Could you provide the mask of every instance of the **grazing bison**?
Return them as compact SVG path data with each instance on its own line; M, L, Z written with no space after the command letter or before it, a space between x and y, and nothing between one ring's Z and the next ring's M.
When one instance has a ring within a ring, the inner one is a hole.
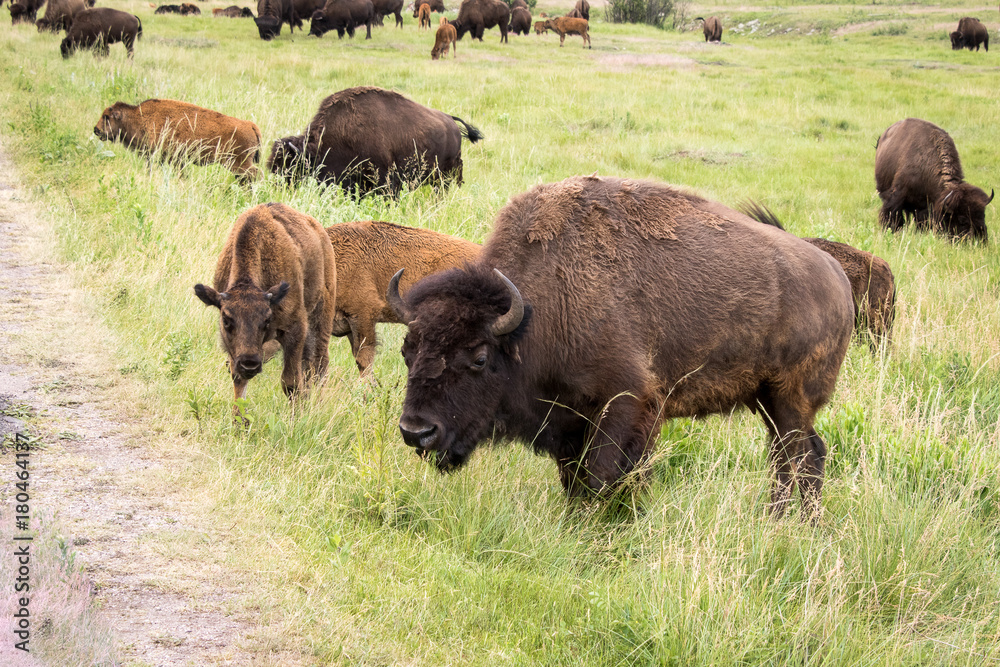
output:
M432 60L437 60L448 53L449 44L453 49L453 58L457 58L457 32L454 26L442 15L440 22L435 38L435 44L431 51Z
M971 17L965 17L959 20L958 29L950 34L951 41L953 50L958 50L964 47L969 49L978 51L980 44L984 44L984 48L988 53L989 34L988 29L977 18Z
M557 17L556 18L548 19L543 24L546 29L550 29L560 35L560 46L564 46L564 40L567 35L580 35L583 39L584 45L588 48L592 48L591 41L589 35L589 25L587 20L581 18Z
M457 18L451 22L456 29L459 41L466 32L470 32L473 38L483 42L484 31L498 25L501 33L501 43L507 42L508 26L510 18L510 9L506 3L499 0L462 0Z
M45 4L45 0L20 0L13 2L8 7L11 17L12 25L20 23L35 23L38 11Z
M534 30L537 35L540 35L548 31L548 27L546 25L546 21L536 21L534 24Z
M876 145L875 172L876 187L883 203L878 220L884 228L897 231L904 225L908 216L913 215L918 229L930 228L941 231L957 239L967 238L988 241L984 208L993 200L993 192L988 197L983 190L965 182L957 149L949 134L936 125L920 119L908 118L892 125L882 134Z
M224 8L217 8L212 10L213 16L217 17L232 18L254 18L253 12L248 8L243 8L234 5Z
M50 0L47 4L44 16L35 23L39 32L48 31L57 32L69 29L75 16L87 8L85 0Z
M423 4L427 4L429 6L430 12L444 13L446 10L442 0L417 0L414 4L413 18L418 18L419 14L419 9Z
M405 267L405 278L401 286L404 291L421 278L449 268L460 267L477 259L481 249L480 245L430 230L396 225L386 222L365 221L341 223L327 228L337 261L338 293L332 331L332 336L347 336L362 377L369 377L377 345L375 323L401 323L385 299L389 281L399 269Z
M217 262L212 288L199 283L193 288L200 301L220 309L220 329L222 345L227 354L236 400L244 397L248 381L261 372L264 360L264 343L276 339L283 350L284 364L281 380L282 389L289 397L303 390L307 377L320 378L328 367L328 346L336 299L336 259L326 233L316 220L283 204L269 203L252 208L242 214L231 229Z
M326 0L292 0L293 8L295 14L293 24L295 28L303 29L303 19L307 19L312 16L315 12L322 9Z
M258 176L258 170L254 163L260 160L260 132L256 124L188 103L172 100L148 99L135 107L120 101L105 109L93 132L104 141L120 141L131 149L146 153L161 151L169 157L189 159L198 164L219 163L232 171L243 182Z
M429 4L425 3L422 3L419 8L419 29L429 29L431 24L430 19L431 10Z
M876 354L880 346L891 342L891 331L895 316L895 282L890 266L884 259L846 244L821 238L802 238L807 242L828 253L838 261L847 276L850 283L855 307L855 332L859 340L867 339L872 352ZM751 202L742 208L747 215L760 222L783 228L776 216L767 208Z
M809 515L819 511L826 447L813 427L815 414L830 398L851 337L853 307L849 282L834 258L786 232L756 222L721 205L661 184L592 176L539 186L513 198L500 212L479 260L465 270L444 271L416 283L403 300L391 281L386 299L409 328L402 351L409 372L400 428L404 441L445 471L462 466L481 441L496 433L523 440L556 460L563 486L572 496L607 490L649 458L663 419L728 412L742 404L761 414L771 436L771 460L776 472L770 507L780 517L797 483Z
M375 19L380 26L383 25L383 18L388 15L395 15L396 23L396 28L402 28L403 24L402 14L403 4L403 0L373 0L373 6L375 15Z
M287 23L292 33L296 22L301 26L301 21L298 20L292 0L258 0L257 9L257 16L254 21L258 29L259 35L262 40L268 41L280 35L282 24Z
M142 24L137 16L115 9L99 7L85 10L77 13L60 46L62 57L68 59L76 49L83 48L93 48L98 55L108 56L110 44L120 42L125 46L129 58L134 58L134 42L142 36Z
M572 18L582 18L589 21L590 6L588 0L578 0L573 10L566 14L567 17Z
M509 31L514 34L518 34L529 35L532 25L532 18L530 12L526 9L519 7L512 9L511 18L509 26Z
M374 6L371 0L328 0L323 9L314 13L311 18L311 24L310 35L321 37L330 30L337 30L338 38L342 39L346 31L352 40L357 26L366 25L366 39L371 39L371 27L374 20Z
M723 30L721 20L714 16L707 18L698 17L694 20L703 22L703 31L706 42L721 42Z
M462 183L461 141L463 136L475 143L484 137L478 130L461 119L416 103L395 92L373 87L359 87L343 90L326 98L302 136L284 138L275 142L268 164L270 170L292 180L302 171L311 172L322 182L336 182L349 191L355 191L362 196L379 189L386 189L393 196L397 196L404 185L416 187L424 183ZM455 121L465 128L461 132Z

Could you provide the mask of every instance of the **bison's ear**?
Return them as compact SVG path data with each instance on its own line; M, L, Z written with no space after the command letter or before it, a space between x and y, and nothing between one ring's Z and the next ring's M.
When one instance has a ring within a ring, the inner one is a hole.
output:
M212 288L202 284L196 284L194 287L195 294L205 305L221 308L221 296L217 291Z
M275 306L287 295L290 286L288 282L283 281L278 285L273 287L268 290L266 295L270 302L271 306Z

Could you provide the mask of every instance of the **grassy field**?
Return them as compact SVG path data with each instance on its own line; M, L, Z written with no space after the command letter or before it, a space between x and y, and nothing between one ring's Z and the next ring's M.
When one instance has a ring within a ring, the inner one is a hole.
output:
M231 521L245 548L231 555L231 566L261 573L262 605L274 605L292 644L322 663L461 665L788 664L979 665L1000 660L1000 268L996 245L958 245L910 230L894 235L878 230L873 170L875 140L888 125L912 115L947 128L958 146L969 181L986 189L1000 185L995 129L1000 125L995 54L951 50L947 34L965 14L997 27L996 9L962 4L691 6L688 14L723 17L724 45L706 45L697 26L684 33L606 24L595 7L589 52L572 36L561 50L553 35L458 42L458 60L430 61L433 33L420 31L407 13L405 29L376 28L371 41L293 36L262 43L250 21L213 19L205 2L202 17L154 16L146 2L109 2L140 15L145 32L130 63L119 44L105 60L83 52L63 62L56 38L24 25L0 28L1 139L57 231L58 251L92 293L96 310L128 339L117 353L120 373L145 380L163 429L188 435L209 462L191 474L192 485L216 495L220 520ZM816 425L830 447L824 517L817 527L766 518L769 483L764 425L749 413L665 424L648 485L617 503L567 504L552 463L515 444L484 448L459 474L441 477L403 447L396 426L405 382L400 327L382 327L376 389L361 386L345 339L331 343L331 373L326 384L291 409L280 390L276 362L249 385L252 427L244 433L230 426L231 385L217 341L217 313L194 298L192 285L209 280L225 234L240 212L255 204L280 200L327 223L372 218L430 228L482 242L506 199L536 184L594 172L674 183L730 205L752 198L774 209L792 233L847 242L886 258L896 274L898 307L894 346L876 357L854 345L844 365L836 396ZM310 183L291 190L269 178L244 189L221 167L170 166L98 141L91 131L103 108L121 99L178 98L258 123L266 143L303 129L324 96L356 84L386 87L476 124L488 138L464 149L465 186L442 194L423 188L395 202L374 198L356 202ZM543 0L536 11L569 9ZM996 205L986 219L998 236Z

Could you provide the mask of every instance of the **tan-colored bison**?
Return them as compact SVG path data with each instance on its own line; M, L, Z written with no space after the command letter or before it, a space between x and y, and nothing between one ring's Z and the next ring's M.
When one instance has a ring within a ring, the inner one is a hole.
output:
M283 350L284 364L281 380L283 391L290 397L303 390L306 380L323 377L328 365L328 347L337 291L336 259L327 234L318 221L283 204L269 203L252 208L242 214L231 229L217 262L212 288L199 283L193 287L197 297L207 305L219 308L222 345L227 354L236 400L244 397L248 381L261 372L264 361L264 343L276 339Z
M77 13L60 46L60 50L63 58L69 58L78 48L92 48L97 55L108 56L110 44L121 42L125 46L129 58L134 58L134 42L142 37L142 24L138 17L123 11L102 7L87 9Z
M255 178L260 174L255 164L260 158L260 131L256 124L185 102L170 100L149 99L135 106L120 101L105 110L93 132L104 141L120 141L131 149L148 153L161 152L170 158L179 157L190 160L200 165L218 163L229 169L244 183Z
M580 35L583 39L584 45L588 48L592 48L589 33L589 24L586 19L565 17L555 17L557 18L547 19L544 23L544 28L554 30L560 37L560 46L564 46L564 40L567 35Z
M457 32L455 27L448 21L446 17L442 16L435 37L435 43L431 53L432 60L437 60L447 54L450 45L453 51L453 58L457 58Z
M430 29L431 25L430 16L431 12L430 5L426 3L421 3L419 9L419 29Z
M48 31L57 32L69 29L75 16L87 8L86 0L49 0L44 16L35 23L39 32Z
M543 20L544 21L538 21L534 22L534 30L537 35L540 35L547 32L548 28L546 25L547 22Z
M969 238L986 242L988 235L985 219L985 208L993 200L993 192L988 197L983 190L966 182L956 146L945 130L923 119L909 118L893 124L881 136L876 144L875 171L876 187L883 204L879 214L879 222L885 228L896 231L903 227L908 216L913 215L917 229L931 229L945 233L955 239Z
M714 16L707 18L698 17L694 20L703 22L703 32L706 42L721 42L723 31L721 20Z
M338 293L332 331L332 336L347 336L358 367L363 377L370 376L377 343L375 323L402 323L388 304L385 297L390 278L401 268L407 269L401 287L404 292L415 282L423 277L450 268L460 267L476 259L482 247L477 244L426 229L407 227L379 221L364 221L337 224L327 228L337 261Z

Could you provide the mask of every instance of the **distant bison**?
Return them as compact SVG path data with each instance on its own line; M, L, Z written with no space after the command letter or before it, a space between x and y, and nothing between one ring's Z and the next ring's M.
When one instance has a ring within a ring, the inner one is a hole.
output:
M35 23L39 32L48 31L57 32L69 29L75 16L87 8L86 0L50 0L47 4L44 16Z
M419 8L424 4L428 4L430 12L444 13L446 10L442 0L417 0L414 4L413 18L418 18Z
M402 28L403 24L402 14L403 4L403 0L373 0L373 4L375 19L380 26L383 25L383 17L390 15L395 15L395 24L397 28Z
M463 135L473 143L483 138L478 130L461 119L416 103L395 92L372 87L358 87L343 90L326 98L303 135L281 139L275 142L268 164L269 169L292 180L302 172L313 172L321 182L337 182L347 190L363 195L379 190L386 190L395 197L404 186L416 187L424 183L462 183L461 143ZM462 132L456 122L464 126Z
M327 228L337 261L338 292L332 336L348 336L355 360L362 376L369 377L377 345L375 323L401 323L386 301L386 291L392 276L401 268L406 268L405 279L400 287L405 291L419 279L445 269L464 266L478 257L481 247L474 243L426 229L400 226L385 222L364 221L337 224Z
M806 516L819 511L827 446L813 428L816 412L830 400L850 340L854 313L849 280L833 257L793 236L718 204L661 184L591 176L538 186L512 198L499 213L479 260L465 270L447 270L419 281L403 299L392 281L386 298L409 329L401 350L409 372L399 429L405 442L447 471L463 465L481 441L496 434L521 440L555 459L563 485L572 496L606 491L650 458L664 419L729 412L741 405L760 413L771 436L770 458L777 477L770 497L773 514L782 516L796 484L801 488Z
M560 46L564 46L564 40L567 35L578 35L582 37L584 44L587 48L592 48L591 41L589 35L589 25L587 20L580 18L556 17L545 21L543 25L546 29L550 29L560 35Z
M253 12L248 8L243 8L234 5L224 8L217 8L212 10L213 16L217 17L232 18L254 18Z
M532 18L530 12L526 9L519 7L512 9L509 27L509 31L514 34L518 34L529 35L532 25Z
M159 151L171 158L178 157L191 160L198 164L218 163L231 170L241 180L246 181L256 177L259 171L254 163L260 160L260 131L254 122L239 119L185 102L171 100L149 99L135 106L120 101L105 110L94 130L95 135L106 141L119 141L131 149L147 153Z
M314 13L311 19L310 35L321 37L330 30L336 30L339 38L343 38L345 31L353 39L356 28L362 25L366 26L366 39L371 39L371 28L375 15L374 6L371 0L328 0L323 9Z
M11 17L12 25L20 23L35 23L38 10L45 4L45 0L20 0L13 2L8 7Z
M909 118L892 125L883 133L876 144L875 173L876 186L883 203L878 220L884 228L896 231L905 224L905 218L913 215L918 229L934 228L958 239L967 238L988 241L984 208L993 200L993 192L988 197L983 190L964 181L964 175L956 146L950 136L940 127L921 119Z
M244 398L248 381L261 372L264 360L264 343L276 339L283 350L284 364L281 380L283 391L290 397L304 389L305 380L323 377L328 365L328 346L336 298L336 260L326 233L316 220L283 204L269 203L252 208L242 214L231 229L217 263L212 287L201 284L194 285L195 293L202 303L220 309L220 331L223 347L227 353L236 399Z
M859 340L867 340L873 353L877 352L880 346L891 342L891 333L895 315L895 280L889 264L883 259L869 252L855 248L847 244L820 238L802 238L807 242L828 253L838 261L847 276L850 283L855 307L855 332ZM765 207L751 202L743 207L744 212L757 221L783 228L775 215Z
M950 37L953 50L958 50L964 47L969 49L978 51L980 44L984 44L984 48L988 53L989 35L988 29L977 18L969 17L965 17L959 20L958 29L950 34Z
M303 20L308 19L317 11L324 7L326 0L292 0L294 13L293 26L296 28L303 29Z
M134 42L142 36L142 24L137 16L115 9L99 7L81 11L74 16L74 20L60 46L62 58L69 58L78 48L93 48L97 54L106 56L109 52L109 45L119 42L125 46L129 58L134 57Z
M287 23L292 33L297 20L300 26L301 24L297 17L292 0L258 0L257 9L257 16L254 20L257 27L259 35L262 40L269 41L280 35L282 24Z
M466 32L470 32L474 39L483 40L484 31L498 25L501 33L501 43L507 42L508 26L510 18L510 9L506 3L499 0L462 0L457 18L450 23L456 28L458 40L462 38Z
M706 42L721 42L723 31L721 20L713 16L706 19L698 17L694 20L703 22L703 31Z
M160 5L154 12L154 14L164 14L173 13L187 16L188 15L200 15L201 11L197 6L189 3L185 3L180 5Z
M548 27L546 25L547 22L543 20L544 21L538 21L534 22L534 30L537 35L540 35L548 31Z
M442 15L435 37L435 43L431 51L432 60L437 60L447 54L450 45L453 51L453 57L457 57L457 33L455 27Z
M586 0L577 0L573 10L566 14L567 17L574 18L581 18L587 20L589 23L590 3Z

